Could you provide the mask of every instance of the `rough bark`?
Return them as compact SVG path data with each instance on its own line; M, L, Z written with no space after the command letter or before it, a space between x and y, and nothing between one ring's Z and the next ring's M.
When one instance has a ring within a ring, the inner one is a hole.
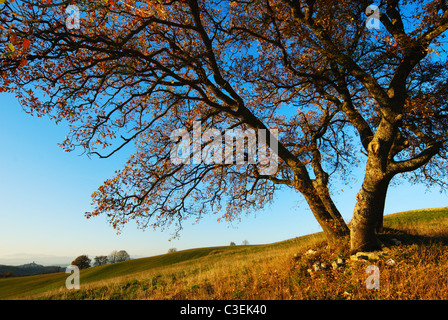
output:
M351 252L366 251L371 251L379 248L379 243L376 237L375 232L381 229L385 203L388 186L393 176L388 169L390 159L389 154L398 131L397 128L397 123L392 123L383 118L376 133L375 137L370 143L368 147L368 158L366 167L364 180L361 189L357 195L357 202L355 206L352 220L350 226L350 234Z
M357 201L350 226L350 240L351 252L354 253L361 251L371 251L379 249L380 245L378 240L376 234L382 227L384 207L388 183L388 181L374 181L370 179L366 179L363 184L361 189L357 196Z

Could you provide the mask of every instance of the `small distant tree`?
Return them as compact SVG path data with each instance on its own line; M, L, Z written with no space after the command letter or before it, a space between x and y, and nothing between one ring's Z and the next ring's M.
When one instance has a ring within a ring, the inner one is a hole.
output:
M242 245L249 245L249 241L247 240L243 240Z
M116 263L117 261L117 251L115 250L113 251L108 255L108 259L109 263Z
M79 256L74 260L71 263L71 264L76 266L80 269L86 269L91 267L90 262L91 264L91 259L86 255L82 255L80 256Z
M9 271L9 272L0 273L0 278L6 278L11 277L13 276L12 272Z
M170 248L168 251L168 253L173 253L177 251L177 249L175 248Z
M100 266L108 263L108 257L106 256L96 256L94 259L94 266Z
M230 242L230 246L235 246L236 245L235 242Z
M110 263L114 263L124 261L130 260L130 255L124 250L117 251L115 250L109 254L108 259Z
M117 262L120 262L130 260L130 256L125 250L122 250L118 251L116 255L117 259L116 263Z

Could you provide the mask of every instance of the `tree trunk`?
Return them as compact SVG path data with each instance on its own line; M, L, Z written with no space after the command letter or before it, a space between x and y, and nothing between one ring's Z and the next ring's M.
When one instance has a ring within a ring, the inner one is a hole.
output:
M389 121L383 117L377 130L375 136L369 144L367 149L369 154L366 165L364 180L361 189L356 197L357 201L355 206L352 220L350 224L350 252L355 253L361 251L372 251L380 248L380 244L374 232L382 229L384 209L387 190L394 173L388 172L389 158L389 153L398 131L396 124Z
M304 196L314 216L322 228L330 245L337 245L347 237L350 232L340 213L332 200L328 188L328 177L326 178L322 176L314 180L310 179L308 173L304 167L295 167L294 188ZM323 172L323 170L318 170L319 172Z
M304 196L314 216L322 228L324 233L325 234L330 245L336 245L338 244L349 235L349 230L342 217L339 212L333 204L332 207L337 210L329 210L327 207L331 199L326 199L324 202L313 187L309 189L301 192ZM327 202L327 206L325 205L325 201Z
M350 231L342 216L336 206L332 200L328 189L328 185L319 185L315 187L323 204L328 212L332 218L336 228L337 232L339 238L342 237L348 236Z
M391 179L376 168L372 168L368 163L365 177L361 189L357 195L357 202L355 206L352 220L350 224L350 237L351 253L355 253L361 251L372 251L380 248L380 244L375 233L381 231L383 224L383 217L386 197L389 184Z

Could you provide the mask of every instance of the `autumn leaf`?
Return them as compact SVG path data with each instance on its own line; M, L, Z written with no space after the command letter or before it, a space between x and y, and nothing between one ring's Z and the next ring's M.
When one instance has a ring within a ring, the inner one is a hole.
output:
M24 39L22 46L24 49L28 48L30 45L30 41L28 39Z
M9 51L3 54L4 57L8 57L13 56L16 52L15 46L11 43L10 42L7 46L7 47Z

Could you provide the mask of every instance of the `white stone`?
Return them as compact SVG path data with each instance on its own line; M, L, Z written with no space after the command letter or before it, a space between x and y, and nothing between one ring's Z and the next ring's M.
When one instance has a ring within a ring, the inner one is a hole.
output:
M354 261L368 260L372 260L374 261L379 260L379 256L376 253L372 252L357 252L356 254L351 256L350 259Z
M391 258L386 261L386 265L391 266L395 266L396 264L396 262L392 259Z

